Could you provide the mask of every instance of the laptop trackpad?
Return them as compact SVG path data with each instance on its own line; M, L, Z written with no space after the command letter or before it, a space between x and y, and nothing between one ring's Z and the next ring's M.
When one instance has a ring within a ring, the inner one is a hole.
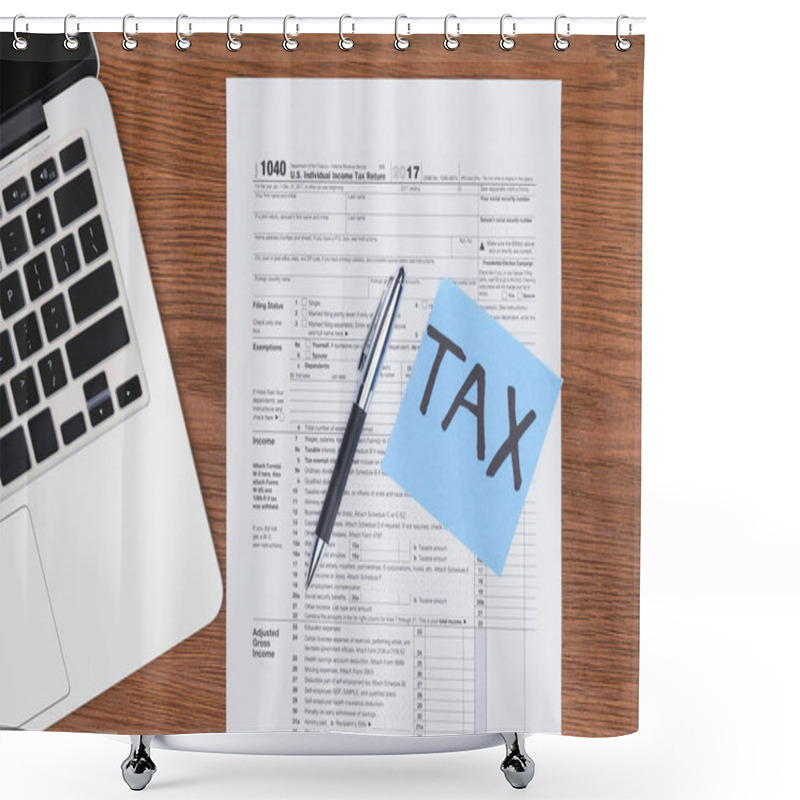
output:
M69 685L37 546L28 509L23 508L0 521L0 724L4 727L20 727L33 717L69 693Z

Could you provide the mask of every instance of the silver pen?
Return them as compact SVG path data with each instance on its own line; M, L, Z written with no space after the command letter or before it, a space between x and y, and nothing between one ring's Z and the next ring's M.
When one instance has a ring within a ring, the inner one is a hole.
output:
M383 292L366 337L361 353L358 368L358 387L329 485L314 535L305 586L309 587L322 557L324 550L330 539L365 420L392 331L404 283L404 269L401 265L394 277L389 279Z

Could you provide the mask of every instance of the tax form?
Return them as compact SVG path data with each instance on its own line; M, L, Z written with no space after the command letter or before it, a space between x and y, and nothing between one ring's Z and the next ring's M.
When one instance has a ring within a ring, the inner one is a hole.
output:
M333 731L401 735L463 734L506 731L559 732L561 725L561 463L559 406L553 417L503 573L496 575L381 471L381 463L440 280L451 279L553 370L560 373L560 82L512 80L227 79L228 223L227 304L227 731ZM308 552L355 391L360 348L385 281L402 264L406 272L404 295L329 547L309 592L303 588Z

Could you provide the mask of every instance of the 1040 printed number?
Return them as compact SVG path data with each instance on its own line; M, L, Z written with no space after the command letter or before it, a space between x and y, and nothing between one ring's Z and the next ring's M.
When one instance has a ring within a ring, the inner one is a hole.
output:
M260 177L270 177L274 176L283 177L287 174L287 165L285 160L262 160L257 165L257 172Z

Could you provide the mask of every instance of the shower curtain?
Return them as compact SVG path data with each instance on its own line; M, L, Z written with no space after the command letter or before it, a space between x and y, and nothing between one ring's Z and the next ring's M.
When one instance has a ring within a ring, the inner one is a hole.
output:
M74 51L34 34L24 52L2 38L2 331L0 725L9 728L104 732L340 731L382 735L459 735L511 730L608 737L637 729L641 358L641 177L643 38L621 51L611 36L580 36L562 50L547 36L524 36L507 49L493 36L469 36L452 50L434 36L414 36L406 49L387 36L361 35L339 48L335 36L302 35L295 49L279 36L252 36L230 49L219 35L195 34L184 50L169 35L147 34L134 49L121 48L119 34L78 35ZM395 287L396 299L384 341L374 339ZM326 498L340 480L341 505ZM323 508L332 518L322 537Z

